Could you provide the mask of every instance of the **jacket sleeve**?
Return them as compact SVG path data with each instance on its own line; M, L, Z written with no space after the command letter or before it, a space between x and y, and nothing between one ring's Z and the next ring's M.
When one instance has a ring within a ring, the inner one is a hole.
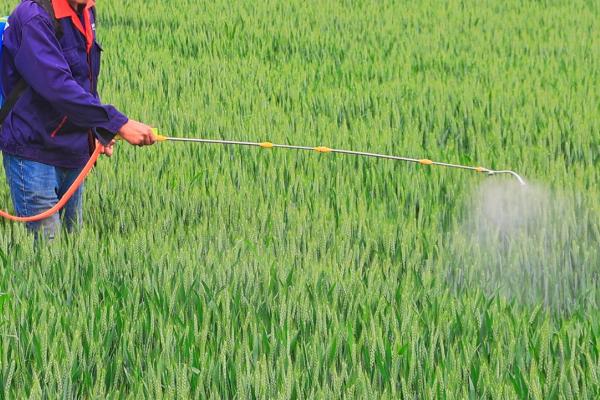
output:
M71 122L79 126L93 129L96 133L97 138L104 144L108 143L129 119L111 105L104 105L96 98L77 83L63 54L53 28L43 16L36 16L23 25L21 43L15 55L15 66L24 79L30 86L34 90L51 104L56 109L68 117Z

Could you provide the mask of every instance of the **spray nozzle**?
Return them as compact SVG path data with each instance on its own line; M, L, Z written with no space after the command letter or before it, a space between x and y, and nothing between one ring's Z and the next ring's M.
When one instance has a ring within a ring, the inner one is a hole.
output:
M487 172L488 176L492 176L500 174L507 174L511 175L518 180L521 185L523 186L527 186L526 182L525 181L520 175L513 171L508 170L498 171L488 170Z

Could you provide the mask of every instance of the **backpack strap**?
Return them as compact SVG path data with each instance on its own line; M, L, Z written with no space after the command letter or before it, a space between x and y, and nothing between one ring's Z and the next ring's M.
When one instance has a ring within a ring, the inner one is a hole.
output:
M0 110L0 125L4 122L7 117L22 95L28 87L28 85L23 78L16 83L16 84L6 99ZM55 16L54 10L52 5L51 0L31 0L44 9L52 19L57 39L60 40L63 36L63 28L59 21Z
M16 104L21 96L27 88L28 86L24 79L20 79L10 93L0 110L0 126L4 122L8 115Z

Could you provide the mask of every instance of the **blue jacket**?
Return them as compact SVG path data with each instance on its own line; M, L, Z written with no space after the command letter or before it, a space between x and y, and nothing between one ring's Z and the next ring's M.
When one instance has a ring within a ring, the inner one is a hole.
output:
M67 0L52 0L55 14L64 32L59 41L56 35L53 18L31 0L23 0L8 19L9 26L5 32L0 82L4 95L8 96L15 85L22 77L29 86L3 124L0 135L0 149L4 152L34 161L65 168L79 168L85 164L94 145L94 137L104 144L108 143L129 119L112 106L102 104L97 91L97 80L99 75L102 50L96 40L93 1L80 13L76 13L68 4Z

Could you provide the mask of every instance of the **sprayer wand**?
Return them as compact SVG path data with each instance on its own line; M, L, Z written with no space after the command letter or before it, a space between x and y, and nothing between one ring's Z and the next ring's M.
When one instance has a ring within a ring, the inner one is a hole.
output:
M506 170L493 170L486 168L432 161L428 159L419 159L389 155L365 152L338 149L320 146L314 147L292 145L276 144L269 142L253 142L226 140L189 138L171 137L155 134L155 138L159 142L171 141L176 142L185 142L211 144L257 147L268 149L278 148L285 149L309 151L315 151L319 153L333 153L367 157L400 161L418 164L426 166L438 166L458 169L469 170L480 173L484 173L490 176L505 174L511 175L518 180L521 185L526 185L524 179L514 171Z
M501 170L497 171L482 167L476 167L432 161L428 159L420 159L373 153L345 150L331 148L322 146L312 147L292 145L274 144L270 142L250 142L226 140L172 137L160 135L155 129L155 138L157 142L163 142L167 141L178 142L188 142L210 144L230 145L259 147L265 149L271 149L275 148L310 151L315 151L319 153L334 153L375 158L393 160L414 163L426 166L437 166L475 171L475 172L484 173L490 176L502 174L507 174L511 175L518 180L521 185L525 186L526 184L522 177L513 171L507 170ZM43 220L55 214L64 207L75 192L83 183L89 173L92 169L102 152L103 147L98 145L92 155L71 186L57 204L48 210L39 214L30 216L16 216L4 211L0 210L0 217L17 222L35 222Z

